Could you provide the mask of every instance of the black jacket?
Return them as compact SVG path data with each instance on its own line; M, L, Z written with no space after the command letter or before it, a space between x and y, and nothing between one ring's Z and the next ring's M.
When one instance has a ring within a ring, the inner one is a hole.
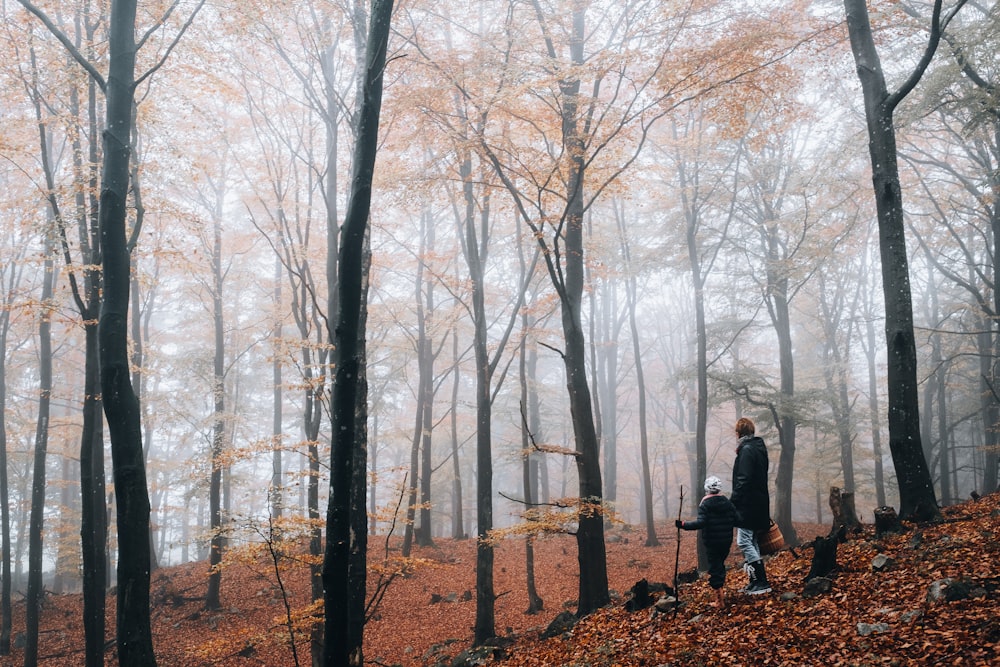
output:
M741 437L733 470L733 490L731 500L742 518L738 527L755 530L767 530L770 524L768 481L768 458L766 446L760 436Z
M704 497L699 505L697 521L684 521L682 527L686 530L696 530L701 529L701 538L707 549L728 551L731 545L733 537L733 529L737 521L737 513L735 508L728 498L720 494L711 494Z

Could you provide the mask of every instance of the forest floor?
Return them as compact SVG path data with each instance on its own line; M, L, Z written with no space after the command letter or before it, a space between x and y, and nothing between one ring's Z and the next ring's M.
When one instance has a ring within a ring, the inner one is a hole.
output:
M508 667L531 665L847 665L991 665L1000 658L1000 493L944 509L944 523L917 526L904 523L905 533L876 538L870 524L839 546L831 591L810 597L802 594L813 551L807 546L777 554L766 564L773 593L749 597L738 591L746 582L734 546L725 588L728 604L722 610L712 607L706 578L681 586L678 612L626 611L629 589L639 580L672 582L677 544L673 526L659 528L660 546L645 547L645 531L626 527L609 530L607 546L609 585L615 592L612 604L580 620L573 629L548 640L539 635L561 610L575 611L578 575L575 540L569 536L551 536L535 540L535 575L544 611L527 616L524 539L509 540L498 546L495 565L496 629L503 642L495 657ZM194 563L155 571L151 588L154 643L160 667L309 665L307 573L300 559L283 561L280 584L271 559L260 553L240 552L222 571L222 610L204 611L207 563ZM370 664L415 666L443 664L471 645L475 615L475 541L440 539L433 546L416 549L410 573L393 581L366 629L365 657ZM42 618L39 665L83 665L80 595L46 595ZM696 533L681 534L679 567L682 572L694 566ZM826 525L796 524L802 543L829 532ZM368 545L373 566L382 563L385 538L373 538ZM937 602L927 598L935 582L952 579ZM872 560L883 553L894 561L885 571L873 571ZM15 604L14 633L23 633L24 606ZM22 651L16 648L0 665L23 665ZM115 600L108 596L108 629L113 636ZM107 650L107 664L116 665L113 641ZM289 642L290 616L296 640L294 653ZM372 591L378 574L368 580Z

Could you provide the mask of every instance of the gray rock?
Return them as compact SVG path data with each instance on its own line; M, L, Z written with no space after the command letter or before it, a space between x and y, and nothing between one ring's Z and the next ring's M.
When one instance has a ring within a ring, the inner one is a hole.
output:
M464 650L457 655L451 663L451 667L472 667L486 664L492 662L496 651L496 647L488 646L479 646Z
M945 591L952 582L952 578L946 578L932 582L928 588L925 599L929 603L937 602L943 600L945 597Z
M672 611L677 604L677 600L675 596L665 595L658 599L654 606L658 611L663 612Z
M833 583L831 579L824 577L815 577L807 581L803 589L802 596L807 598L830 592L831 589L832 591Z
M890 631L890 627L887 623L882 622L873 624L865 623L857 623L857 631L860 636L868 636L874 634L882 634Z
M945 601L951 602L959 600L968 599L972 594L973 587L968 582L949 578L934 581L929 587L926 596L926 601L929 603Z
M896 563L894 559L884 553L880 553L871 561L871 569L875 572L883 572L892 569Z
M557 615L541 635L542 638L549 638L557 636L572 629L578 620L575 614L564 610Z

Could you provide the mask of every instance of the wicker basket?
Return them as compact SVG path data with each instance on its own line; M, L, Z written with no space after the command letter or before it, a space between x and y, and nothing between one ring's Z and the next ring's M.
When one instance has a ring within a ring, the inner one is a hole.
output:
M761 555L770 555L778 552L786 547L785 541L778 525L772 519L768 530L761 533L758 539L759 548Z

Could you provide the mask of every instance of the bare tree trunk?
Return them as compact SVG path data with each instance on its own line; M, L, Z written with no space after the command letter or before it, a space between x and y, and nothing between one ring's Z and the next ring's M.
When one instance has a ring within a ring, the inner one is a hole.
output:
M334 381L331 405L331 485L327 515L327 537L323 563L325 619L324 665L330 667L363 666L362 644L364 621L363 610L343 601L363 599L366 584L364 568L352 567L352 563L365 557L364 543L357 545L356 518L351 516L357 496L352 488L358 481L355 466L359 432L364 434L363 425L357 424L359 395L365 395L360 377L364 356L363 303L366 281L364 252L370 212L372 180L378 145L378 128L381 105L383 77L393 4L392 0L374 0L365 52L365 66L357 117L358 128L350 197L343 227L341 248L338 257L339 279L329 290L337 294L337 311L329 339L334 348ZM352 548L359 547L352 557Z
M520 347L519 362L520 403L525 414L521 424L521 435L522 481L525 507L530 511L536 503L531 476L532 434L529 430L530 418L526 415L529 408L529 379L527 358L530 321L528 314L525 310L521 316L522 328L522 335ZM525 539L526 586L529 603L526 614L536 614L543 610L544 604L537 590L535 579L533 541L535 536L528 534Z
M458 443L458 429L457 424L460 381L460 372L458 342L457 332L453 332L453 341L452 358L454 375L451 402L450 424L451 432L451 450L453 481L452 502L452 537L456 540L462 540L467 539L463 521L464 517L462 479Z
M29 560L27 590L25 598L26 619L24 655L24 667L35 667L38 661L39 624L43 592L42 564L43 556L43 526L46 489L46 465L52 385L52 358L51 317L54 310L53 298L55 283L55 273L51 243L46 240L45 247L44 273L39 315L39 397L34 448L29 537Z
M434 278L429 271L420 271L427 279L423 286L418 282L417 297L418 303L423 296L423 305L418 304L418 312L420 332L418 344L420 391L424 398L421 406L418 421L421 425L420 432L420 521L416 533L417 545L424 547L432 545L431 504L433 422L433 412L435 391L434 374L434 363L436 355L433 349L430 327L434 318ZM435 242L434 219L428 212L423 212L421 228L422 235L420 263L425 262L428 257L433 255Z
M21 270L17 261L10 261L0 272L0 281L4 290L2 307L0 307L0 541L2 545L0 549L0 656L9 655L12 624L11 524L8 467L6 397L7 399L6 368L11 307L16 287L20 281Z
M586 344L581 319L581 310L584 279L584 263L583 228L585 168L587 151L578 123L580 81L576 78L569 78L559 83L565 102L562 110L563 142L569 164L566 187L567 201L565 228L564 278L560 280L550 267L550 276L559 291L565 348L563 357L576 447L580 505L576 538L578 550L579 575L578 616L586 615L610 602L604 534L603 499L598 438L592 408L593 404L586 374ZM578 3L572 10L571 61L578 65L583 63L583 47L586 6Z
M130 247L126 240L126 206L128 190L136 46L134 36L136 0L112 0L109 45L110 52L107 85L107 119L104 132L104 156L99 213L103 255L104 287L99 329L102 395L111 441L119 541L117 615L117 640L121 667L150 667L156 664L152 641L149 607L150 557L148 536L150 509L143 456L139 405L129 379L127 328L129 289Z
M878 391L876 356L876 340L874 324L875 317L871 307L870 290L866 289L867 283L868 269L863 272L865 279L860 288L865 300L864 314L865 328L863 339L863 346L868 368L868 409L871 426L875 479L876 503L879 508L887 505L883 466L881 442L881 424Z
M827 390L827 402L829 403L839 444L841 467L843 475L843 487L850 492L856 492L853 457L853 438L851 414L852 403L849 394L847 373L841 352L838 333L845 329L850 333L851 326L841 327L844 320L853 321L855 307L844 303L844 288L841 282L830 286L821 272L818 276L820 283L820 308L824 335L823 356L824 360L823 367L824 382Z
M220 590L221 586L221 563L226 543L223 527L222 479L225 468L223 457L226 441L226 431L227 421L225 413L225 336L223 306L223 287L221 211L216 210L213 219L212 273L213 285L212 289L214 340L214 365L213 381L214 419L210 466L210 527L211 531L209 563L210 567L205 607L211 611L221 608ZM219 191L216 206L221 206L222 197Z
M638 416L640 433L641 481L641 501L647 534L645 547L660 546L656 534L653 505L646 409L646 391L642 359L642 353L636 316L636 305L638 298L638 285L632 264L630 251L623 213L616 210L623 254L629 274L626 278L627 305L635 368L638 397Z
M273 333L272 388L272 470L269 497L270 514L275 519L281 519L283 514L283 474L282 451L283 415L282 343L282 290L281 286L282 274L281 256L276 256L275 261L274 293L273 298L276 311L279 313L275 318Z
M931 519L940 517L937 500L920 439L916 349L913 328L912 299L910 285L901 187L899 180L895 131L893 121L895 108L917 84L934 54L942 33L941 0L935 0L928 45L914 71L898 90L892 93L888 91L872 32L865 0L844 0L848 29L858 75L863 89L880 238L881 264L886 315L885 324L888 365L888 421L892 456L900 491L900 516L904 518ZM952 15L963 5L965 0L958 0Z

